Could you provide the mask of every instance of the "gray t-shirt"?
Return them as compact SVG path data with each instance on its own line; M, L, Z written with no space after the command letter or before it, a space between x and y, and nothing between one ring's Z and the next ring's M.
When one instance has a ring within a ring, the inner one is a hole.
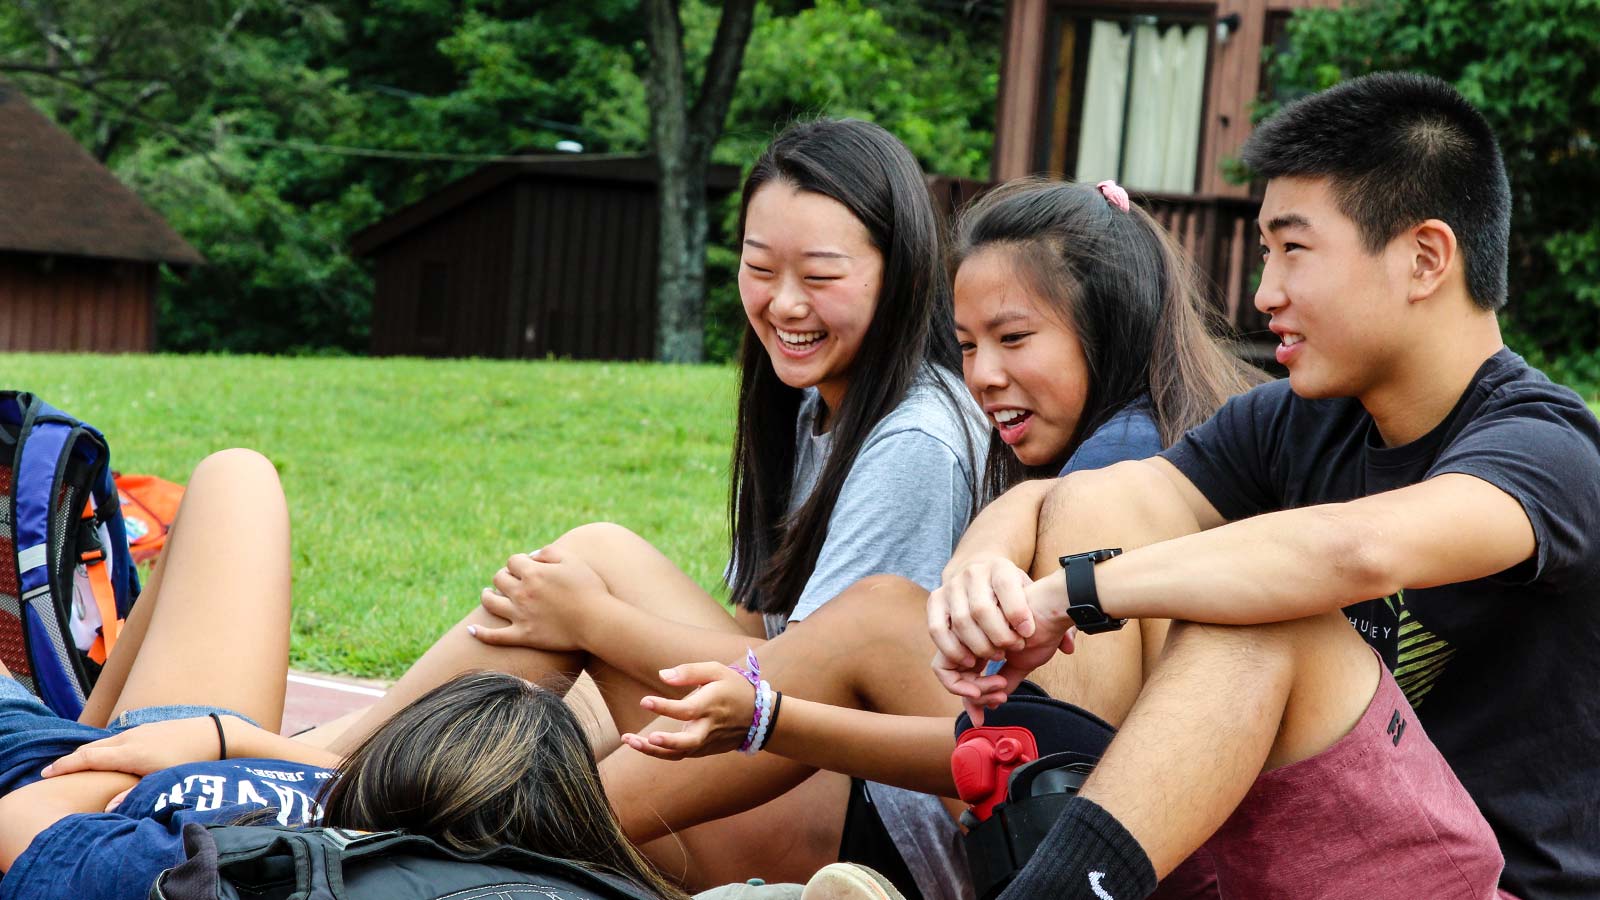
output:
M943 569L974 512L973 486L987 440L987 421L956 375L925 370L903 401L870 432L846 478L830 518L828 536L794 610L787 616L769 614L764 617L769 638L781 633L789 622L799 621L856 582L876 574L896 574L931 590L939 585ZM954 822L937 797L879 784L869 784L870 796L926 900L970 900L970 879ZM831 434L815 432L822 401L814 390L807 390L796 423L797 446L791 512L809 496L831 449ZM959 405L954 409L946 395L929 381L940 377Z
M972 490L979 453L986 447L985 419L958 378L952 374L925 371L902 402L870 431L842 486L829 521L828 534L814 568L789 616L769 614L764 619L769 637L778 635L791 622L803 619L856 582L876 574L897 574L930 590L939 586L941 573L974 512ZM832 433L815 433L822 400L815 390L807 389L797 418L794 478L789 512L794 512L811 493L831 449ZM959 405L957 409L928 379L943 378Z

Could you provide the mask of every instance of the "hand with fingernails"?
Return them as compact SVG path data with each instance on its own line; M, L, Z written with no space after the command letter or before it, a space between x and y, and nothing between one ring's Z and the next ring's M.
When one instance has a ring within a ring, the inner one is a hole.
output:
M492 579L492 586L481 591L480 602L485 611L509 622L500 627L468 626L469 634L486 644L501 646L519 646L559 652L583 650L584 622L597 612L596 607L610 596L609 588L596 572L578 556L566 553L554 547L545 547L528 554L514 554Z
M1041 615L1037 608L1050 592L1045 582L1036 583L1010 560L998 557L984 557L970 561L930 594L927 611L929 633L937 649L931 665L944 688L961 699L974 724L982 725L984 711L1003 703L1029 673L1048 662L1058 652L1072 653L1077 631L1064 616ZM985 674L991 662L1002 663L996 674Z
M711 755L738 749L750 731L755 702L755 689L743 675L726 665L712 661L681 665L659 672L662 682L673 687L695 687L692 691L680 700L648 695L640 700L641 708L686 724L677 732L651 731L640 734L624 734L621 739L634 750L663 759L679 759Z

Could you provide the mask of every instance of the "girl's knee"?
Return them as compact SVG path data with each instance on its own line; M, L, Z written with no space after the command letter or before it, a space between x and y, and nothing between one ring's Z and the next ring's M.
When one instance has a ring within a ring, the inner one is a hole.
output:
M236 496L242 491L270 490L281 497L281 486L276 468L268 458L256 451L244 448L233 448L212 453L203 459L192 472L187 487L186 497L202 492L209 496Z
M191 475L191 483L202 478L219 477L232 479L249 477L277 479L277 472L273 463L259 452L246 448L232 448L211 453L198 464Z
M898 607L913 607L920 611L924 609L929 592L918 584L898 575L881 574L866 577L854 583L821 607L816 614L864 616L869 620L881 618L889 614L889 610Z
M929 591L914 582L896 575L873 575L856 582L822 606L806 620L823 626L815 630L825 630L837 639L852 635L866 641L881 641L887 635L900 636L906 634L909 627L915 635L921 635Z
M645 543L642 538L624 526L608 522L595 522L579 526L568 531L555 541L553 545L565 551L575 553L589 562L606 559L608 555L626 551L628 547Z

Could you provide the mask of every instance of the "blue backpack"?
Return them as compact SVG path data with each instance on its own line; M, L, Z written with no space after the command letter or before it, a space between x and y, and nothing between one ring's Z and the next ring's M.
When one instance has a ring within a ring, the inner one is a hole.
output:
M63 717L76 720L139 591L138 573L132 562L105 439L96 429L26 393L0 390L0 659L12 676Z

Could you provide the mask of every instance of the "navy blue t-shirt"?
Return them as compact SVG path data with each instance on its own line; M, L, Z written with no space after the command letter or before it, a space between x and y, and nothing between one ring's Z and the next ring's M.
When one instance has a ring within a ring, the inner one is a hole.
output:
M1164 454L1228 521L1277 510L1357 499L1450 473L1468 474L1494 485L1521 503L1538 544L1534 557L1495 576L1464 583L1412 589L1345 607L1351 623L1383 657L1436 745L1481 809L1499 839L1507 863L1501 884L1523 898L1600 898L1600 610L1600 423L1575 393L1554 383L1504 348L1485 361L1451 413L1428 434L1404 446L1385 447L1369 414L1353 399L1306 400L1293 395L1286 380L1263 385L1228 402L1211 420L1192 430Z
M266 807L278 810L270 821L289 826L318 824L323 811L315 798L334 771L275 759L235 759L181 765L146 776L131 790L115 812L68 815L39 834L0 881L0 900L144 900L159 873L185 860L181 831L186 823L227 824Z
M1159 454L1163 449L1157 425L1149 410L1148 398L1142 398L1121 409L1083 440L1064 465L1059 474L1064 476L1072 472L1103 468L1120 462L1148 458Z

